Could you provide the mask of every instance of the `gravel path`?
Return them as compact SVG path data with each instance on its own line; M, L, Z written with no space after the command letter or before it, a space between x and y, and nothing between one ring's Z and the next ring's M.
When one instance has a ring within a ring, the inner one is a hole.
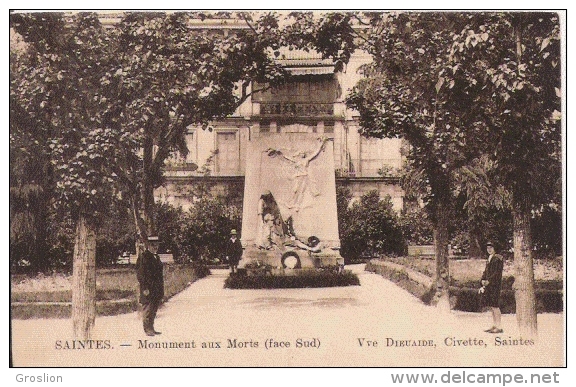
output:
M157 366L187 367L204 366L320 366L375 366L392 367L397 366L444 367L467 366L513 367L564 366L564 314L539 314L539 340L533 345L521 345L514 315L504 315L503 321L504 334L497 336L502 340L515 340L517 345L496 345L496 336L483 332L492 322L489 314L457 312L444 313L423 304L407 292L380 276L363 271L363 265L352 265L361 278L361 286L335 288L256 290L232 290L222 288L227 271L213 269L213 275L198 281L166 303L159 311L155 328L164 334L150 338L143 334L138 313L97 318L93 337L106 349L64 349L73 346L70 320L46 319L12 321L12 353L15 366L67 367L72 366L106 367Z

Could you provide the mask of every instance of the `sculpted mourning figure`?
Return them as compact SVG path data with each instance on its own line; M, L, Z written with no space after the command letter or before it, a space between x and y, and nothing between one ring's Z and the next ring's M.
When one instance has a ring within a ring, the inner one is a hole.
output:
M320 193L317 186L317 182L310 176L309 169L309 163L318 156L324 148L324 144L329 140L325 136L318 139L319 143L316 149L312 151L300 151L296 152L290 156L286 155L280 150L275 150L270 148L266 150L267 154L272 157L279 156L291 163L293 168L293 173L290 179L292 182L292 202L288 204L288 208L292 208L297 212L301 207L304 197L307 192L314 197L318 196Z
M266 248L271 247L273 236L283 236L283 223L279 208L273 195L268 189L260 197L258 204L258 226L256 243L259 247Z

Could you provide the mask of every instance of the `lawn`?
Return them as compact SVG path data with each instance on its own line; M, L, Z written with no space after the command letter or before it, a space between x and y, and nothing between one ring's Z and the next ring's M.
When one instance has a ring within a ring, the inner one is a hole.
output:
M19 274L11 276L11 290L12 318L31 318L50 317L67 318L70 314L72 276L68 274L56 273L51 275L40 274L33 277ZM103 269L97 269L96 287L97 311L99 315L110 315L129 312L137 309L138 284L134 267ZM180 292L193 282L209 274L207 269L201 266L172 264L164 266L165 300Z
M413 294L426 303L430 302L432 291L430 287L431 281L434 275L436 265L434 259L430 259L410 257L402 257L398 258L384 258L371 260L366 269L382 275ZM450 267L451 280L450 293L451 304L454 309L469 311L479 311L480 305L478 291L482 274L486 264L485 260L475 259L471 260L466 259L462 260L450 260ZM561 258L547 260L534 260L537 311L542 312L561 312L563 308L563 262ZM502 289L500 302L503 313L515 313L515 293L513 288L514 278L514 268L512 260L506 260L504 266ZM423 274L427 277L420 278L416 275L410 275L409 271ZM398 265L389 265L385 262L390 262Z
M463 284L473 282L479 282L486 264L486 260L476 259L464 259L460 260L450 260L450 273L452 278L456 283ZM560 258L545 260L535 260L534 265L535 279L537 282L548 281L563 281L563 262L561 256ZM400 264L433 278L436 264L434 259L427 259L411 257L400 257L398 258L383 258L384 260ZM507 259L504 264L504 268L503 277L510 277L514 276L513 260Z
M31 277L24 275L15 275L11 276L11 302L71 302L71 297L72 275L60 273L55 273L51 275L38 274L37 276ZM137 283L134 268L128 268L110 269L101 269L97 270L97 300L131 297L136 293L138 284Z

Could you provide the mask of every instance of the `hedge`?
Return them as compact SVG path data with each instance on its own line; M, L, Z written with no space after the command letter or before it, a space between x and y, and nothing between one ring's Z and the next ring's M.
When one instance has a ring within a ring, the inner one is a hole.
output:
M347 270L340 272L317 270L316 269L310 270L303 269L301 270L295 270L291 273L279 274L273 274L269 272L261 274L249 275L246 273L233 273L225 280L224 287L232 289L263 289L286 288L310 288L329 287L352 286L359 286L360 282L357 275Z
M433 292L431 278L401 265L389 262L372 260L366 266L365 270L376 273L390 280L417 297L425 303L429 305ZM538 313L558 313L563 311L563 281L547 280L545 281L536 281L536 300ZM452 309L473 312L482 312L478 290L480 286L478 282L468 282L460 283L453 281L450 291L450 301ZM516 306L513 286L514 278L508 277L503 280L500 302L502 313L515 313Z
M138 285L133 267L129 268L98 270L98 274L105 289L97 289L96 298L96 311L98 316L114 315L136 311L138 307ZM71 314L71 303L72 295L71 290L63 290L51 291L44 290L40 291L11 292L11 318L18 319L45 318L69 318ZM180 264L169 264L164 267L165 300L169 299L197 280L204 277L210 273L208 269L202 265Z

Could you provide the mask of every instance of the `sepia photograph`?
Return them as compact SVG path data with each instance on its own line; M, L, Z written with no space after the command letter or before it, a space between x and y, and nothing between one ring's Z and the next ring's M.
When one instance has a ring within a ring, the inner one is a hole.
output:
M126 10L12 10L9 15L9 186L10 368L106 368L205 367L309 368L382 367L476 368L473 375L457 369L447 382L485 383L482 368L541 367L542 375L512 382L550 383L555 368L566 368L566 145L566 10L415 11L385 10ZM18 382L59 382L57 372L28 371Z

